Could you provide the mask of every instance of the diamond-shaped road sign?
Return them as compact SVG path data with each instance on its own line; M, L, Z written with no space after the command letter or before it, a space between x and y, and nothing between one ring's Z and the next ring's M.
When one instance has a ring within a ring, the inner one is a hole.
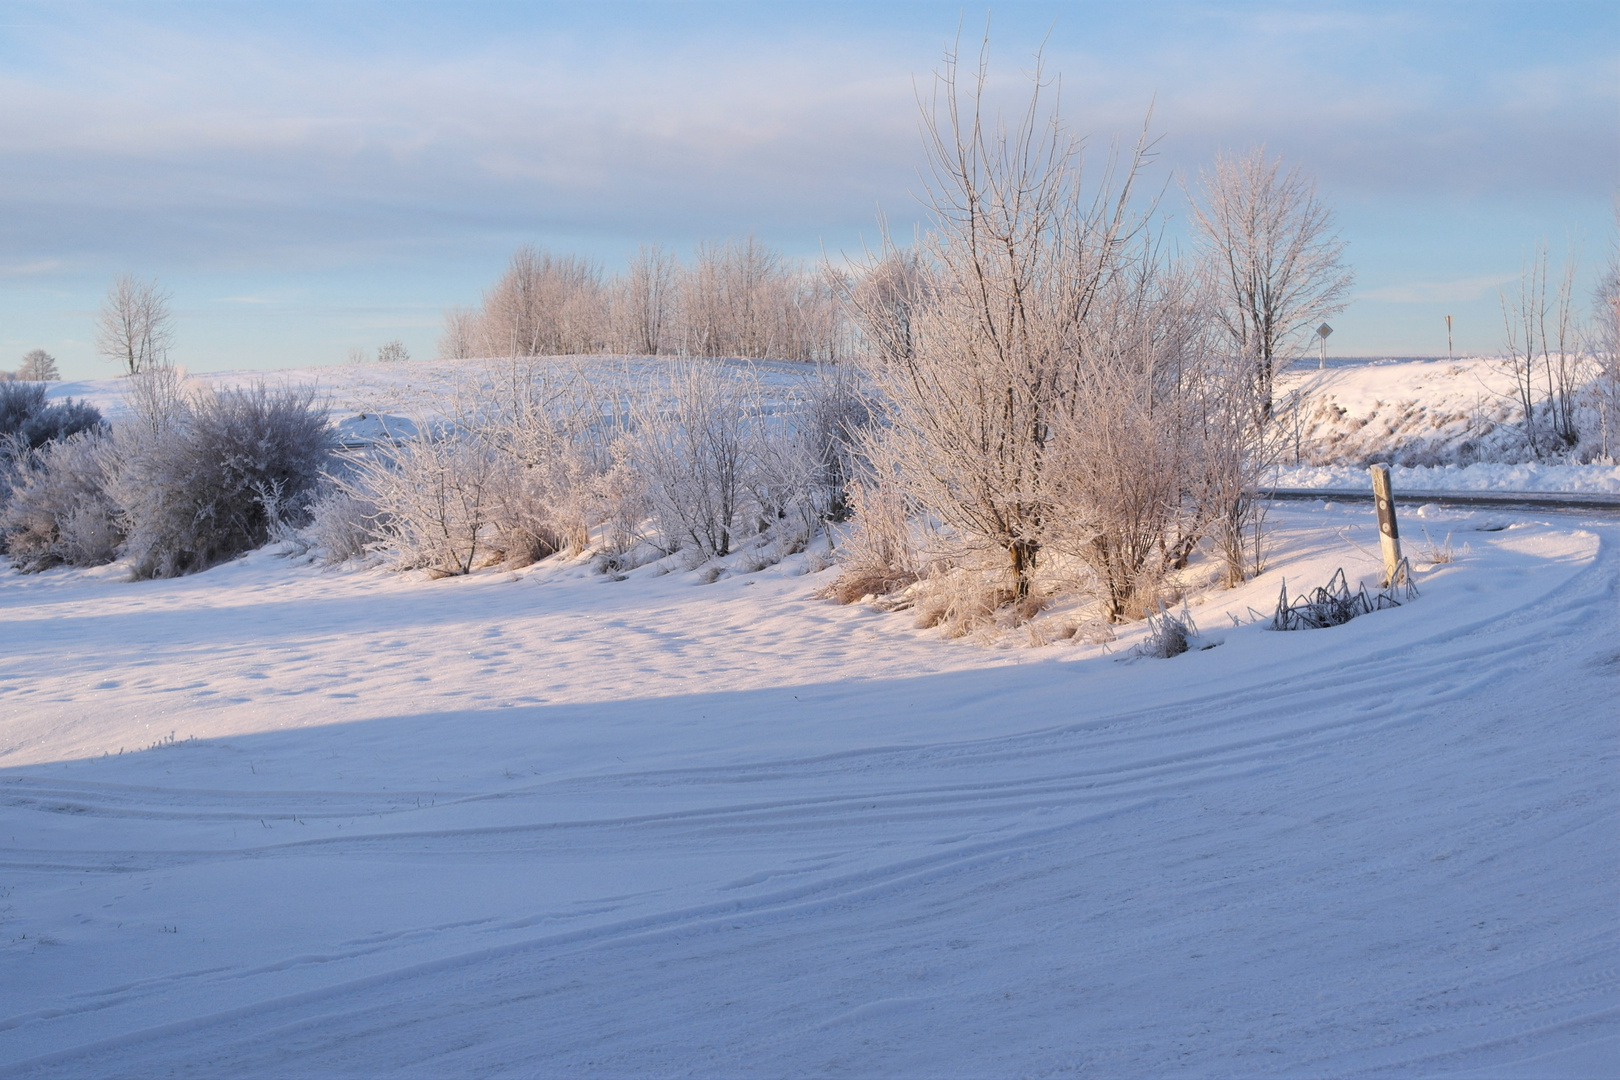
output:
M1327 338L1333 331L1332 327L1324 322L1316 330L1316 334L1323 339Z

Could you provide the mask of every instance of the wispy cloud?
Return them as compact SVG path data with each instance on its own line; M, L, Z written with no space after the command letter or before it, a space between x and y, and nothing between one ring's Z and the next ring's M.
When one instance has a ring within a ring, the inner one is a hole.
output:
M44 276L61 271L66 265L62 259L41 258L32 260L0 262L0 277L23 278Z
M1385 286L1358 293L1353 299L1415 304L1450 303L1468 303L1488 297L1509 281L1513 280L1513 275L1495 275L1440 282L1414 282Z

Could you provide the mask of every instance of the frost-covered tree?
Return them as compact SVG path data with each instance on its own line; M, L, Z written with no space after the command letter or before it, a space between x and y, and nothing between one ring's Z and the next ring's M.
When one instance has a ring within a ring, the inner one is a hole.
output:
M1620 444L1620 237L1617 236L1609 264L1594 291L1590 349L1597 369L1594 385L1598 404L1601 430L1600 453L1606 458L1613 459Z
M401 363L408 362L410 358L409 353L403 342L396 339L385 343L378 348L377 359L379 363Z
M568 255L558 256L526 246L513 254L506 272L484 299L482 325L486 355L513 356L562 355L595 351L604 303L600 272L592 261Z
M481 333L479 312L475 309L464 307L450 307L444 313L444 328L439 342L438 351L440 359L463 359L478 356L481 350Z
M154 281L141 281L126 275L116 278L102 305L95 326L95 343L102 356L121 367L125 375L136 375L155 365L164 364L173 342L172 319L169 308L170 295Z
M1578 398L1589 373L1590 360L1580 339L1574 290L1576 262L1572 256L1553 278L1546 243L1538 244L1523 265L1516 289L1500 293L1504 337L1501 369L1513 380L1513 396L1519 408L1526 445L1532 455L1540 456L1573 448L1581 439L1577 414Z
M1281 157L1269 158L1262 146L1242 155L1218 155L1213 168L1201 174L1197 190L1188 194L1195 242L1205 257L1218 320L1231 351L1246 358L1251 368L1259 420L1270 421L1275 378L1297 357L1317 323L1343 309L1354 278L1344 259L1345 243L1336 235L1332 211L1317 198L1315 185L1297 166L1283 172Z
M35 349L25 354L19 367L16 372L16 378L31 381L49 381L61 379L56 359L43 349Z
M628 354L656 355L670 349L678 315L678 299L679 265L674 255L655 245L642 245L613 289L613 308L616 344L621 351Z
M866 370L885 401L887 422L873 446L874 459L924 508L960 534L1006 552L1017 597L1027 597L1037 558L1049 532L1055 496L1054 432L1089 408L1087 327L1099 302L1142 258L1143 215L1132 208L1132 192L1149 147L1140 139L1120 169L1109 168L1095 188L1083 184L1080 141L1045 104L1039 69L1027 107L1008 125L986 113L987 62L984 53L966 87L958 81L957 58L949 54L924 120L932 178L929 191L930 221L920 243L926 289L914 297L908 285L853 293L869 343ZM891 244L869 274L884 274L903 264ZM904 323L897 319L896 297L903 298Z

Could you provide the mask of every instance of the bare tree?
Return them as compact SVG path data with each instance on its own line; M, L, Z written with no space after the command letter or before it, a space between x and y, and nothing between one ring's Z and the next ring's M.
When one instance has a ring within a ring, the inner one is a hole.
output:
M588 260L570 256L558 256L526 246L515 252L504 275L485 298L483 324L488 355L520 356L561 355L594 351L598 347L603 296L599 270Z
M479 356L482 335L481 318L478 309L463 307L447 308L444 315L444 329L439 342L439 358L444 359L464 359Z
M676 257L655 245L642 245L615 289L617 337L620 348L627 354L656 355L669 350L669 340L677 315L677 287L679 267Z
M1537 334L1544 329L1547 312L1547 253L1545 244L1540 244L1522 269L1516 291L1512 296L1504 290L1499 294L1504 324L1504 367L1514 384L1513 396L1521 411L1521 422L1528 447L1533 455L1539 455L1547 439L1541 433L1537 404L1536 369L1539 352Z
M1202 172L1198 192L1189 195L1195 240L1207 258L1214 287L1217 317L1232 349L1250 362L1261 423L1271 418L1273 381L1297 357L1313 324L1343 309L1354 275L1343 262L1344 244L1335 233L1332 212L1316 198L1315 184L1296 167L1282 173L1281 157L1269 159L1261 146L1241 156L1218 155L1212 171Z
M1590 347L1595 366L1594 390L1599 413L1601 433L1600 451L1603 457L1613 461L1620 442L1620 236L1616 236L1609 265L1594 291Z
M48 381L60 379L60 374L55 358L43 349L35 349L25 354L16 373L16 378L31 381Z
M1542 325L1543 365L1548 396L1548 411L1552 435L1561 448L1570 449L1579 443L1581 435L1578 417L1578 398L1588 376L1589 359L1581 345L1574 291L1578 262L1572 251L1563 267L1550 307L1552 326Z
M1089 198L1082 185L1079 141L1043 103L1040 69L1026 109L1008 126L986 115L987 54L983 50L970 87L959 86L957 56L949 54L923 118L931 168L931 225L921 242L929 289L904 301L905 323L897 323L893 288L853 296L868 341L879 345L864 358L869 376L885 400L888 422L871 446L878 468L913 500L963 537L1005 551L1017 599L1028 597L1036 560L1048 533L1056 497L1053 455L1053 427L1089 409L1084 329L1100 297L1128 271L1144 228L1143 216L1131 210L1132 188L1149 150L1144 136L1116 175L1113 164ZM880 259L901 258L889 244Z
M1547 245L1539 243L1522 268L1516 292L1499 294L1504 323L1502 370L1513 380L1513 397L1521 411L1524 436L1530 452L1536 456L1567 450L1581 442L1579 407L1582 390L1592 372L1594 358L1587 353L1577 321L1574 292L1577 263L1572 253L1550 286L1551 273Z
M115 279L100 310L95 327L95 341L99 352L107 359L121 366L127 375L136 375L154 366L164 364L173 341L172 320L168 306L171 296L154 281L140 281L126 275Z

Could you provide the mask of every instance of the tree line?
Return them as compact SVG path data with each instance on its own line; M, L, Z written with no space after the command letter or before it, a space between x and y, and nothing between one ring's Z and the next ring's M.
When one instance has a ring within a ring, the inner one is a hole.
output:
M448 311L439 354L444 358L593 354L668 355L833 362L850 358L852 340L828 274L798 265L751 234L740 239L699 244L687 262L658 245L643 245L621 275L605 276L592 260L522 247L512 257L506 270L476 308L458 308Z

